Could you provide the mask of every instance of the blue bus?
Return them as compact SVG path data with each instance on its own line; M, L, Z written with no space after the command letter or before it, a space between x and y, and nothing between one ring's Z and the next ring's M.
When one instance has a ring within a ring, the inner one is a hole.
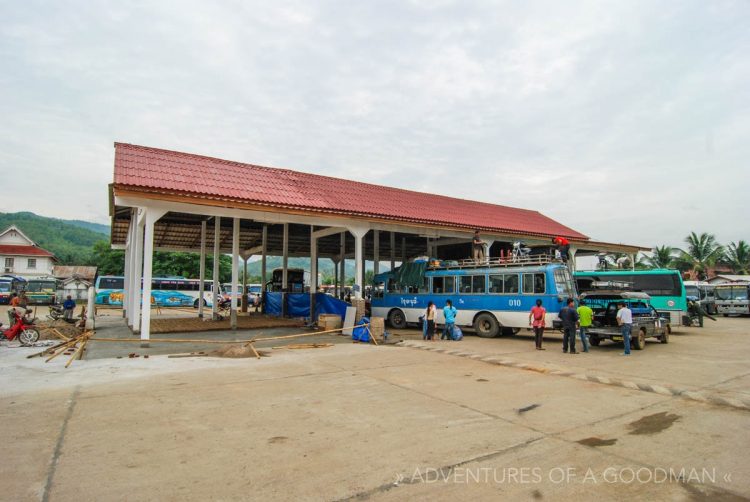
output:
M500 261L478 265L467 263L457 266L432 267L425 270L419 287L400 285L398 269L375 276L371 303L372 315L386 318L394 328L403 328L409 323L417 323L420 316L424 314L429 300L437 305L437 323L444 323L442 308L449 298L457 309L456 326L473 328L478 336L488 338L496 337L502 333L515 332L528 327L529 314L537 299L541 299L547 312L545 323L550 329L560 310L569 298L576 298L577 293L574 282L567 266L542 256L536 264L522 264Z

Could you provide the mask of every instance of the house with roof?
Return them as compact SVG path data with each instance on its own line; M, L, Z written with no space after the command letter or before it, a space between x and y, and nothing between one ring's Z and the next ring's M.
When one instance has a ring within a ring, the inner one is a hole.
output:
M50 276L56 261L54 254L38 246L19 229L14 224L0 233L0 263L2 274L11 274L27 278Z

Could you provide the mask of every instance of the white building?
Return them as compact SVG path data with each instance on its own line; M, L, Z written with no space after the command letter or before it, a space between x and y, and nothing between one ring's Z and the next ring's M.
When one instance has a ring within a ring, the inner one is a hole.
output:
M11 274L27 278L32 278L46 276L51 276L56 258L52 253L39 247L15 226L11 225L0 234L0 274Z
M707 281L711 284L721 284L731 282L750 282L750 275L741 275L723 274L719 274Z

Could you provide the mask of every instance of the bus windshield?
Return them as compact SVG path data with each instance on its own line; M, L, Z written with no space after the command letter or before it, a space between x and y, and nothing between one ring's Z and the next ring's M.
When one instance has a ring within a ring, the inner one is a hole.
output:
M717 300L748 300L748 289L750 286L741 286L737 285L727 287L717 286L715 290L715 296Z
M0 291L2 291L7 292L11 290L11 283L9 282L0 282Z

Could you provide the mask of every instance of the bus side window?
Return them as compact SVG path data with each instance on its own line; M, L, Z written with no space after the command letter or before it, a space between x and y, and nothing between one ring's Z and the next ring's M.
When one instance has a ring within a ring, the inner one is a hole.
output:
M442 277L432 277L432 293L437 294L441 294L444 290L444 278Z
M451 276L452 277L444 277L444 293L450 294L454 294L454 290L455 278Z
M423 279L422 285L418 288L418 293L429 293L430 289L429 282L430 278L425 276Z
M513 274L511 275L504 275L504 293L519 293L519 278L517 274Z
M543 273L534 273L534 294L546 294L545 276Z
M486 276L482 275L481 276L472 276L472 289L474 293L484 293L486 288Z
M534 293L534 274L522 274L522 278L523 294L530 294Z
M460 286L459 293L472 293L472 276L460 276L459 281Z
M489 275L489 293L503 293L503 275Z

